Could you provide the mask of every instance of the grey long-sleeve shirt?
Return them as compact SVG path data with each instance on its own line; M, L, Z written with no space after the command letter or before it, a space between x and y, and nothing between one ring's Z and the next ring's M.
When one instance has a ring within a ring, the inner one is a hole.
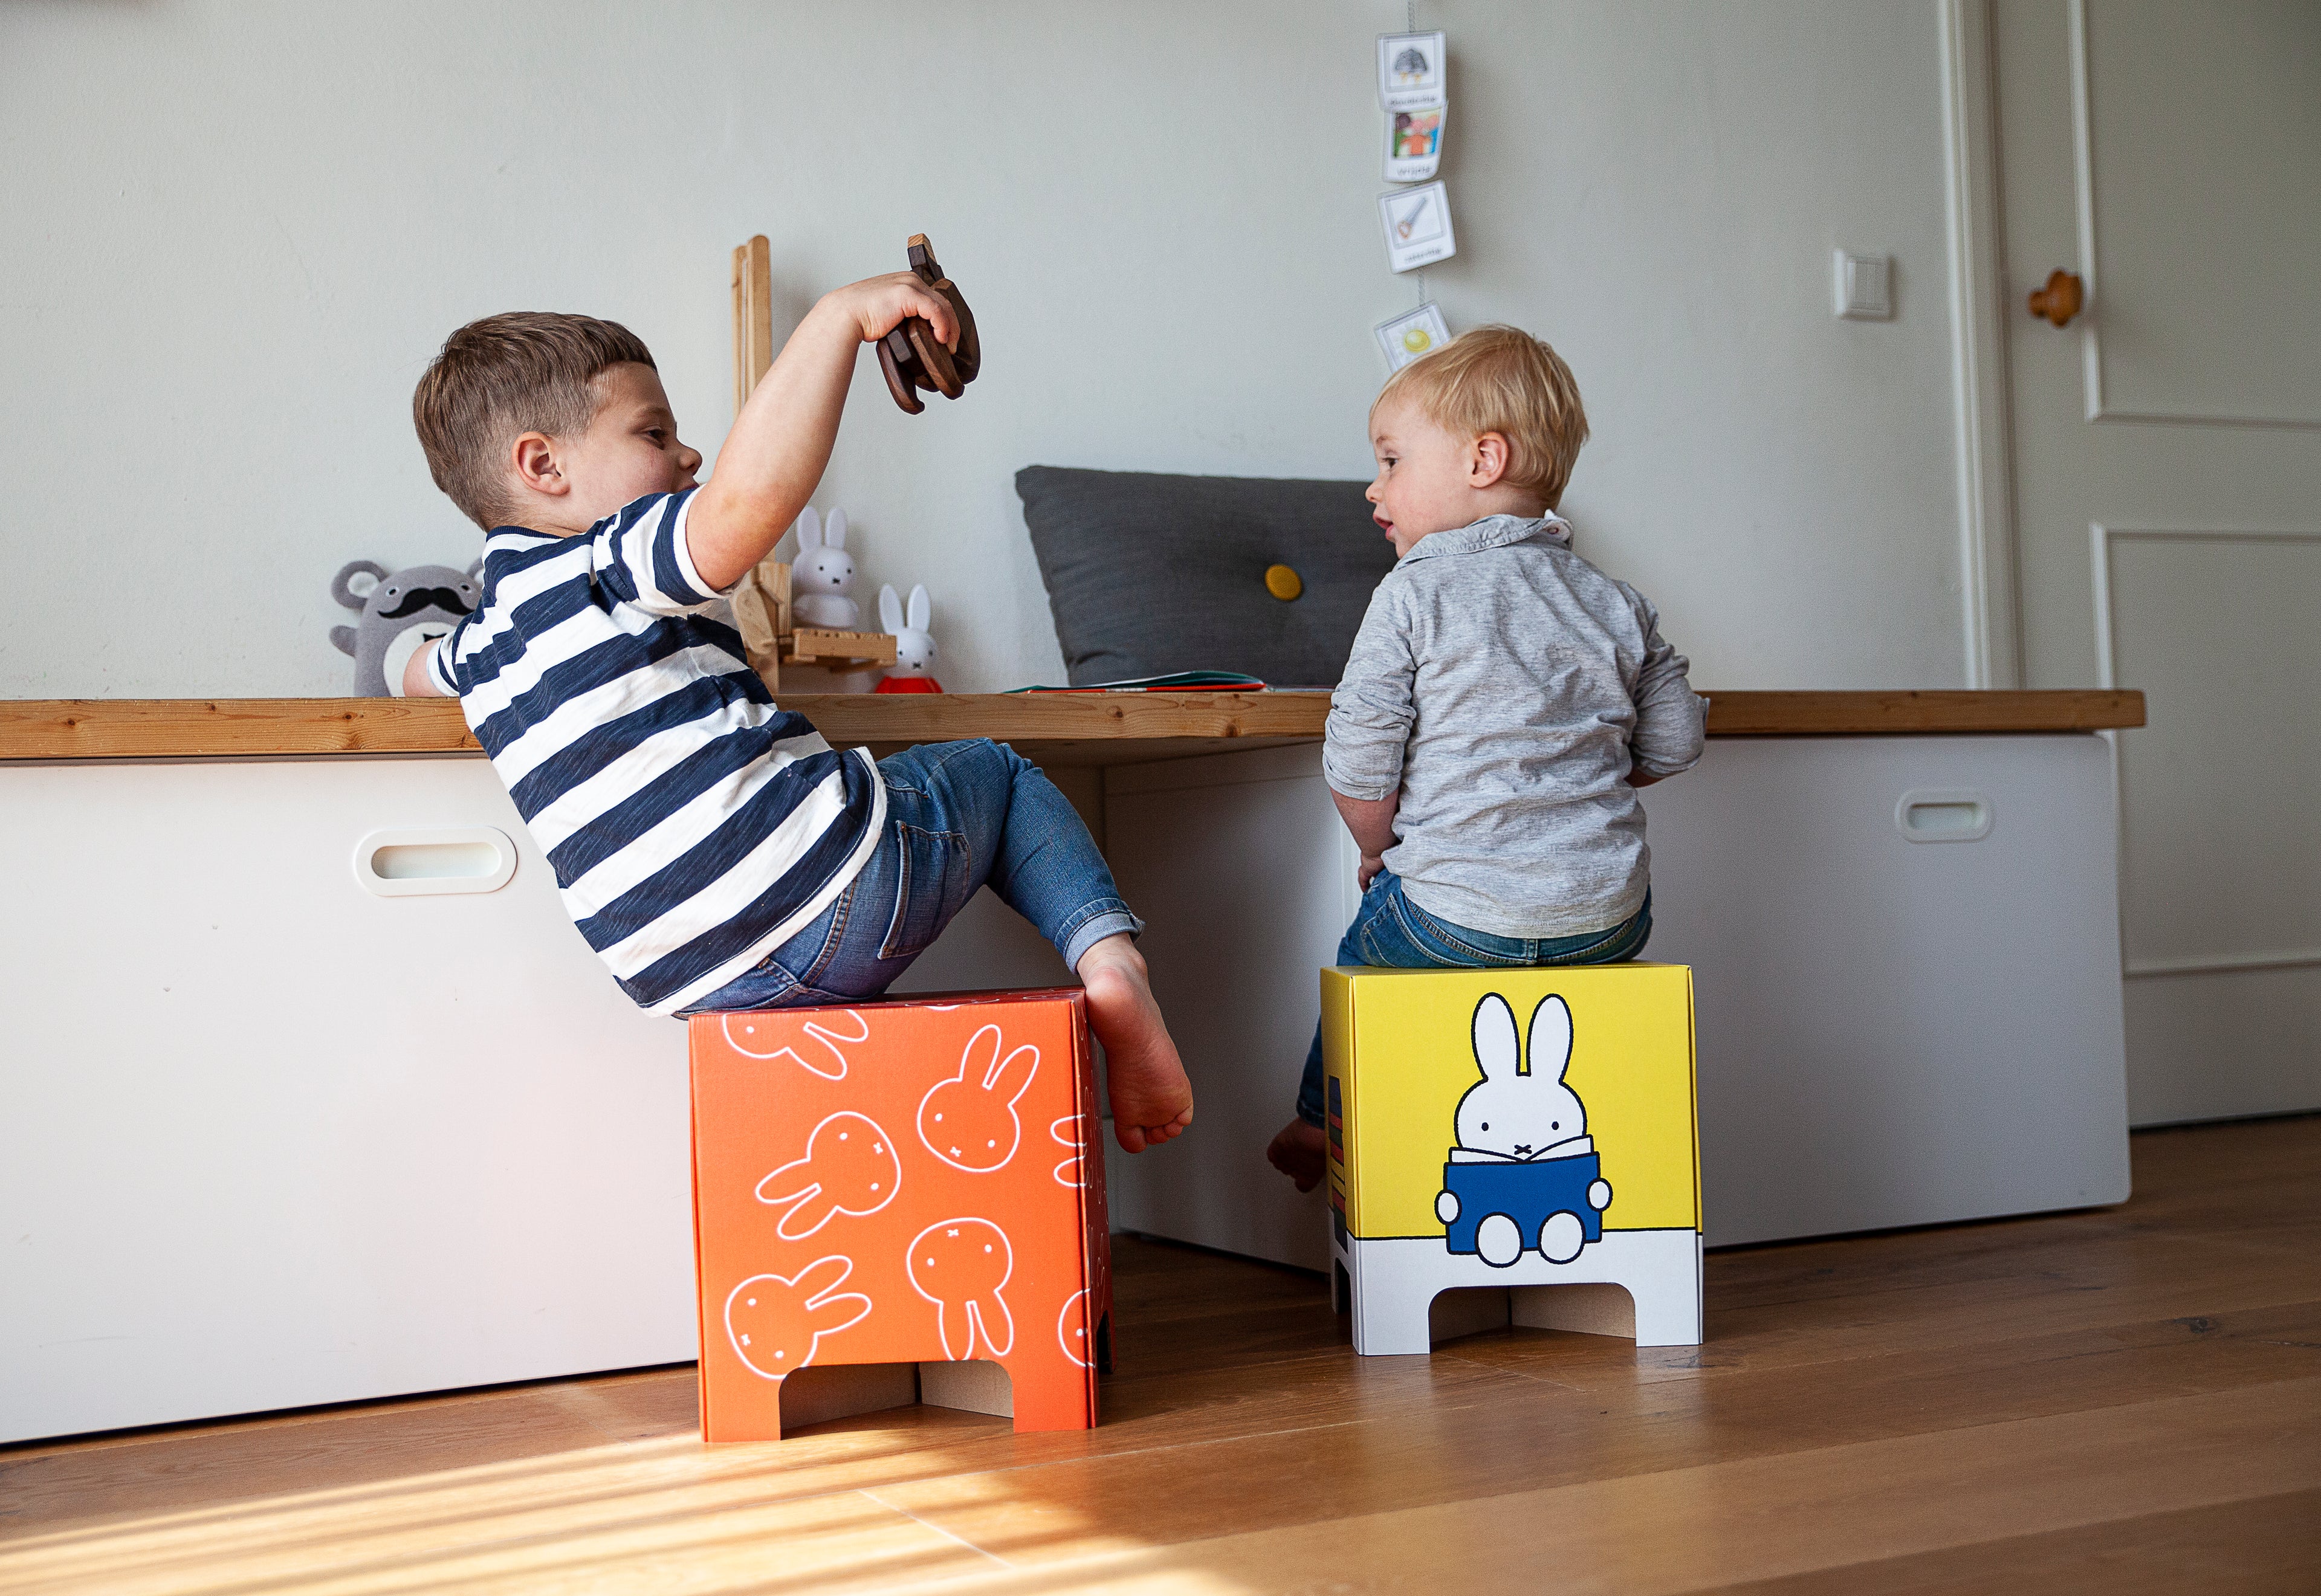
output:
M1423 539L1379 584L1359 630L1327 721L1323 768L1330 787L1351 799L1379 800L1400 792L1397 843L1384 857L1418 907L1456 925L1513 938L1565 938L1617 927L1641 908L1650 880L1644 816L1628 773L1666 776L1689 768L1702 754L1706 703L1688 688L1688 662L1660 637L1652 604L1570 551L1568 522L1500 515Z

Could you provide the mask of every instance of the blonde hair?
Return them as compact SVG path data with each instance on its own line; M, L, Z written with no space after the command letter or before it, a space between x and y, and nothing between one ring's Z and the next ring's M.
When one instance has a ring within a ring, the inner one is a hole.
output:
M603 403L594 380L612 365L633 362L652 367L654 360L641 339L619 323L585 316L548 313L508 313L476 321L454 331L422 376L414 396L414 422L434 481L462 512L487 532L508 512L505 455L515 438L533 430L560 439L586 431Z
M1512 326L1490 325L1472 330L1396 371L1374 400L1371 413L1391 398L1413 403L1439 427L1470 439L1490 431L1502 434L1509 443L1510 462L1501 482L1535 493L1548 509L1557 508L1588 431L1576 382L1569 367L1549 345Z

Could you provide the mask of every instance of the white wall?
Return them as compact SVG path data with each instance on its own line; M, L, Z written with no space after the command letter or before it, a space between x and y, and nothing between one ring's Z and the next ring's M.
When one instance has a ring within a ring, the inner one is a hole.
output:
M448 4L383 6L12 0L0 30L0 468L12 503L0 610L0 696L328 694L346 689L327 583L346 558L465 564L478 537L432 488L407 418L411 386L447 331L505 308L577 309L623 320L651 343L689 439L711 452L731 417L727 252L753 231L771 237L779 329L824 286L900 265L904 236L928 231L979 314L987 374L962 402L901 417L866 360L824 494L855 518L864 583L930 584L951 687L1004 688L1061 670L1010 479L1027 462L1255 475L1368 476L1362 418L1383 371L1368 330L1415 299L1381 261L1371 36L1402 26L1403 5L1374 0L1179 1L1166 6ZM1554 340L1579 374L1595 431L1567 503L1588 553L1655 597L1701 684L1738 687L1949 685L1962 681L1944 275L1939 60L1934 0L1768 0L1744 5L1425 1L1418 23L1451 30L1453 99L1446 164L1463 253L1427 277L1455 327L1512 319ZM1826 264L1834 242L1898 257L1899 319L1887 325L1832 320Z

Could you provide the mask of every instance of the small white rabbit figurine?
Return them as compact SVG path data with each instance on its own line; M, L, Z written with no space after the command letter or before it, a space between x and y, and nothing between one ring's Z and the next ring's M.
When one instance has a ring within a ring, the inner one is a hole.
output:
M917 585L911 591L906 616L904 603L892 585L883 585L878 598L881 626L897 639L897 664L874 689L878 693L940 693L943 690L930 674L938 650L930 632L932 614L931 598L924 585Z
M1586 1136L1585 1107L1564 1080L1573 1041L1570 1010L1561 996L1548 995L1535 1007L1529 1028L1528 1073L1520 1073L1515 1018L1506 998L1493 993L1479 1002L1472 1018L1472 1042L1481 1077L1461 1099L1454 1112L1459 1154L1518 1161L1563 1156Z
M859 605L847 594L855 575L855 564L845 549L848 521L842 509L833 508L828 514L826 531L823 519L811 505L802 511L797 521L798 555L792 572L792 610L797 624L840 630L856 630L861 619Z

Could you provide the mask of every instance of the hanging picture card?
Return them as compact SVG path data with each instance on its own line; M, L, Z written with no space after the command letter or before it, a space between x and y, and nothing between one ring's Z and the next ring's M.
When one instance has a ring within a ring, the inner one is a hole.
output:
M1378 62L1381 106L1389 113L1431 105L1440 105L1446 103L1444 32L1382 35L1378 39Z
M1385 180L1397 183L1424 182L1435 177L1439 167L1446 107L1441 104L1390 113L1388 120L1388 143L1384 167Z
M1391 270L1401 273L1452 257L1457 250L1444 183L1438 181L1422 186L1397 190L1381 195L1379 204Z
M1447 325L1438 305L1430 300L1414 310L1378 325L1374 331L1392 372L1449 341Z

